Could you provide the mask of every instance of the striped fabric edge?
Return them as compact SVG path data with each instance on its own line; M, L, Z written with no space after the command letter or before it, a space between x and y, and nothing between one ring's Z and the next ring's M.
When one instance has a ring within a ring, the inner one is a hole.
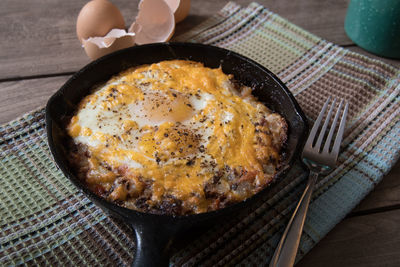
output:
M120 223L116 224L113 219L108 218L103 212L81 194L76 195L77 190L72 186L72 196L65 195L60 187L52 177L56 173L63 175L56 169L54 173L45 174L40 172L46 168L52 162L50 153L47 148L46 135L44 129L44 108L39 112L35 111L5 125L0 128L1 138L1 144L5 143L3 136L12 136L24 145L19 148L18 160L24 164L31 163L35 166L25 168L38 170L43 181L32 173L31 178L36 179L49 195L53 197L55 202L50 205L51 209L67 211L64 217L58 214L51 216L51 213L46 213L46 209L40 211L44 220L39 223L36 214L10 225L9 228L2 226L0 258L0 262L16 265L26 262L31 262L39 265L41 258L48 265L52 265L47 260L47 255L55 258L55 262L60 263L64 260L71 263L71 257L62 249L58 249L61 255L54 255L53 250L67 245L66 248L71 249L71 243L76 255L75 260L84 264L91 263L97 265L107 262L112 263L120 262L120 264L129 265L134 251L134 241L128 235L133 233L125 227L121 228ZM30 140L34 135L43 142L41 147L45 152L45 156L28 155L34 145ZM33 129L22 130L19 126L24 125L27 121L31 122L35 121ZM83 257L79 255L80 248L94 253L87 257ZM55 187L57 193L61 194L60 200L52 191L50 187ZM62 207L60 201L69 203L68 207ZM6 135L13 130L20 135ZM96 247L102 242L101 250ZM24 198L31 198L25 194ZM73 208L77 203L79 207ZM18 153L9 149L13 153Z

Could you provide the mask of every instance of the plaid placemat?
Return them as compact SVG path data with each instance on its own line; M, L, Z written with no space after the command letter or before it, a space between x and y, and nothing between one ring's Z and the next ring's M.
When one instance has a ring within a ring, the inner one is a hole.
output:
M400 147L400 71L396 68L339 47L307 32L255 3L243 8L234 3L229 3L217 14L197 27L174 39L178 41L200 42L227 48L249 57L273 71L288 86L311 121L315 119L328 94L348 99L350 106L348 122L338 168L328 176L319 180L309 211L300 245L298 259L308 251L368 194L397 161ZM130 265L134 256L135 242L132 230L116 219L106 215L77 190L62 174L53 163L47 144L43 109L39 109L0 127L0 265L30 265ZM306 176L298 165L291 170L289 178L280 182L276 188L260 202L249 208L248 213L220 223L206 232L196 235L195 241L187 241L183 249L177 247L171 260L171 265L199 265L208 266L243 265L260 265L268 262L288 220L305 186Z

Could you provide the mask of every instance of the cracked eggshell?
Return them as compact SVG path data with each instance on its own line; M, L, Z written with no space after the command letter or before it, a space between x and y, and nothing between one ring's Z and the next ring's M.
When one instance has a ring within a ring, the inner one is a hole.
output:
M92 42L84 40L83 43L84 49L87 55L93 60L110 53L118 50L130 47L134 45L134 40L131 36L127 35L129 36L125 36L118 38L117 37L109 47L100 48L99 46Z
M190 0L165 0L165 1L169 6L173 12L174 14L176 24L177 23L178 23L186 18L189 13L190 9Z
M130 26L129 32L133 32L136 34L135 39L135 43L140 44L154 43L161 42L165 42L169 40L172 36L174 32L175 28L175 22L174 15L171 9L167 3L163 0L142 0L139 4L139 11L135 22Z
M77 35L82 44L84 42L82 41L91 37L100 37L104 36L113 29L125 29L125 24L124 19L121 13L117 7L110 2L106 0L94 0L87 3L81 10L78 16L76 26Z

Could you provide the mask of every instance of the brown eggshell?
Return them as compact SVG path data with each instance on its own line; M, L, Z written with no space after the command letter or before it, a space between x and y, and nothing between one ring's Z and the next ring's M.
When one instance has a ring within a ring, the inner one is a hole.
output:
M169 40L172 36L174 32L175 28L175 22L174 15L172 11L168 5L164 0L142 0L139 4L139 11L135 22L130 26L129 32L133 32L136 34L135 39L135 43L139 44L143 44L160 42L164 42Z
M110 47L106 48L99 48L96 44L86 41L84 41L84 48L87 55L93 60L110 53L118 50L133 46L134 42L132 36L126 36L115 39L115 40Z
M76 29L79 40L80 40L82 44L84 39L88 39L90 37L100 37L104 36L112 29L125 29L125 24L124 19L121 13L117 7L110 2L106 0L95 0L87 3L81 10L78 16L76 25Z
M174 14L176 24L177 23L178 23L185 19L189 13L190 9L190 0L164 0L170 7Z

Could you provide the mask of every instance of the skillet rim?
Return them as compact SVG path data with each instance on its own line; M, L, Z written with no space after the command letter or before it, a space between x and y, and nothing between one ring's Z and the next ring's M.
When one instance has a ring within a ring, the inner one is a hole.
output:
M273 187L273 185L281 181L300 154L302 148L308 131L308 123L305 115L293 95L283 82L273 73L267 68L247 57L227 49L214 46L197 43L177 42L169 42L165 43L157 43L135 46L117 51L106 55L91 62L72 75L49 99L46 105L45 116L46 114L46 127L48 143L53 157L56 164L70 181L92 201L102 208L105 207L107 212L111 213L129 220L133 218L144 219L144 217L151 219L158 219L178 221L201 221L213 217L229 213L235 210L240 210L249 203L253 203ZM294 149L293 154L286 164L275 176L272 182L255 194L248 198L223 208L217 210L196 214L181 215L165 214L157 214L129 209L108 201L103 198L96 195L83 184L79 180L75 175L66 168L57 150L53 136L53 120L51 114L51 105L58 97L62 96L64 91L68 89L70 83L75 80L84 77L86 71L107 60L120 54L126 53L130 50L152 47L156 48L161 46L172 47L186 46L187 47L218 50L226 55L233 56L244 62L249 63L269 75L273 82L278 85L279 90L283 90L292 105L297 116L300 120L303 128L302 134L298 136L296 148Z

